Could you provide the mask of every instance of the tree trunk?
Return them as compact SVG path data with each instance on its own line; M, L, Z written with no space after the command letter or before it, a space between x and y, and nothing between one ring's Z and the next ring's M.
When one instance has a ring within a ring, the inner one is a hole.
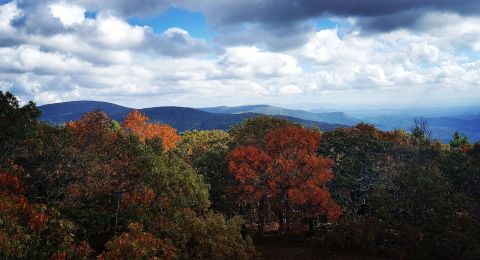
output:
M283 232L285 229L285 216L284 212L280 209L281 210L277 210L276 214L278 219L279 225L279 231Z
M262 199L259 204L258 211L258 216L259 234L261 236L263 236L265 228L265 219L264 212L265 214L264 206L265 208L265 203Z

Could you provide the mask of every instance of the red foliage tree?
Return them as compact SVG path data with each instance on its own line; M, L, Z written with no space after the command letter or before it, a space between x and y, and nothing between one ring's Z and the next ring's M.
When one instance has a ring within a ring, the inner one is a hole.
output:
M167 151L175 147L176 143L182 138L177 134L175 129L170 126L165 124L153 123L148 123L148 116L142 113L137 110L134 110L128 114L123 123L124 127L131 130L134 133L139 136L142 141L153 138L159 138L162 140L163 148Z
M0 252L7 256L23 257L30 243L30 239L35 233L39 232L46 227L47 215L39 210L40 206L31 205L25 196L23 187L19 179L14 174L0 172Z
M153 234L143 231L143 226L138 223L131 223L128 227L129 232L125 232L120 235L115 237L106 244L107 251L100 255L97 259L173 259L176 257L178 249L167 239L162 239L156 238Z
M296 126L289 126L273 130L265 137L265 143L262 147L246 146L241 146L233 150L229 155L229 169L239 183L231 190L236 193L242 201L257 203L258 211L262 215L259 219L260 230L262 230L267 209L271 209L278 218L279 224L283 227L285 223L289 229L294 212L300 212L301 217L309 219L310 228L313 229L313 221L320 216L325 216L331 221L339 217L342 213L340 206L332 199L326 185L333 177L331 170L334 164L332 160L317 156L316 151L320 142L320 136L317 132Z

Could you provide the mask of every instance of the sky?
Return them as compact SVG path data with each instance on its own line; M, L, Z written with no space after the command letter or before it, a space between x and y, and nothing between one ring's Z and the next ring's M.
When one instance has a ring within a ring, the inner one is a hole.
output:
M224 105L271 104L305 108L344 107L369 107L449 106L477 104L480 97L480 0L275 0L102 0L16 0L12 1L0 0L0 90L13 92L24 102L33 99L38 105L73 100L100 100L138 108L157 106L178 106L199 107Z

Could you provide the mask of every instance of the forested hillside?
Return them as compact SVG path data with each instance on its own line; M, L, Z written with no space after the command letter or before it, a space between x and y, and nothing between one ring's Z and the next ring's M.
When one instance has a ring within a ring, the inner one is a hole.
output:
M281 118L264 116L243 119L226 130L194 130L181 133L171 125L150 120L153 111L129 110L121 120L102 111L85 111L81 117L65 124L52 124L39 120L41 112L32 101L22 107L11 93L0 93L0 259L281 259L355 258L376 259L386 258L407 259L479 259L480 253L480 143L470 143L464 135L456 133L448 144L429 139L427 124L419 122L411 133L399 130L382 131L369 124L362 124L323 131ZM108 106L115 111L125 112L122 107ZM177 121L187 120L177 113Z
M168 124L174 127L181 132L188 130L212 130L216 129L227 130L234 125L240 123L246 119L258 117L264 115L261 113L255 113L246 111L242 113L228 114L230 113L211 113L198 109L183 107L156 107L140 109L138 110L149 116L151 121ZM94 101L73 101L46 105L38 107L42 113L40 120L55 124L61 124L77 120L85 113L97 110L103 111L113 119L121 121L134 109L124 107L110 103ZM325 131L332 130L343 125L332 123L307 120L295 117L280 114L275 117L286 119L310 127L317 127Z

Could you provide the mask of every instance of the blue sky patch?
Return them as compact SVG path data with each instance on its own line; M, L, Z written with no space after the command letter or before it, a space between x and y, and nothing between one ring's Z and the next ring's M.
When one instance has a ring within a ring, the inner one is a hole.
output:
M206 21L204 15L200 13L196 12L192 12L185 10L177 8L172 7L166 11L156 16L146 17L134 17L129 19L128 22L133 25L148 26L152 28L155 33L160 33L168 29L173 27L177 27L188 31L191 36L197 38L203 38L209 41L214 37L214 32L207 27Z

